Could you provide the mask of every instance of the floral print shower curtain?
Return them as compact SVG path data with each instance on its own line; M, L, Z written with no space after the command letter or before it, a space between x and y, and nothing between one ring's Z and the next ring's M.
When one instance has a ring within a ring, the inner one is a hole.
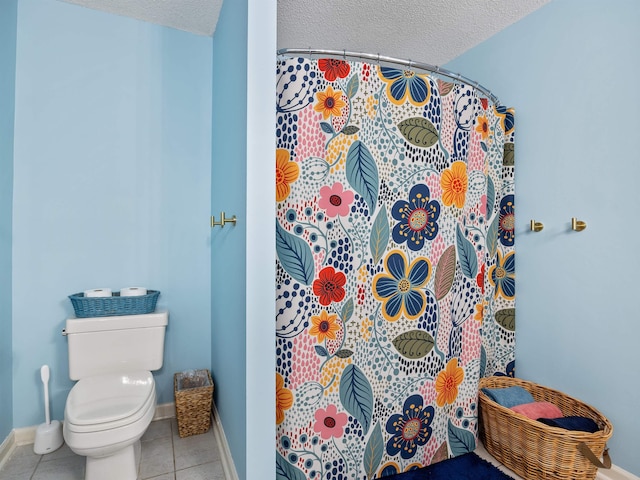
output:
M451 83L406 69L334 59L287 58L278 60L276 180L277 184L276 244L277 248L276 335L276 478L284 480L324 479L328 480L373 479L409 470L475 450L477 440L477 388L481 375L513 375L515 314L513 110L493 104L468 85Z

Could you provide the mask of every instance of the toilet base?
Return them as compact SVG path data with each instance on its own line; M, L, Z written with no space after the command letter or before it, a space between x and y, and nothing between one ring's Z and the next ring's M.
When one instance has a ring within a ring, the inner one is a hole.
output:
M86 457L86 461L85 480L137 480L140 461L140 449L141 451L140 439L133 444L119 450L112 455L104 457Z

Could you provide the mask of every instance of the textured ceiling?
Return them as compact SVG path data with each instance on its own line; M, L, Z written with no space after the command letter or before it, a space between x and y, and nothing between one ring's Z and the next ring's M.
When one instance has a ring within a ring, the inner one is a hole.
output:
M223 0L61 0L66 2L119 15L133 18L190 32L200 35L212 36L215 29Z
M278 48L307 48L356 51L414 60L435 65L444 64L542 6L551 0L278 0ZM215 30L223 0L61 0L66 2L204 35L211 36Z
M278 48L312 48L364 52L405 59L437 65L444 64L549 2L551 0L345 0L278 0Z

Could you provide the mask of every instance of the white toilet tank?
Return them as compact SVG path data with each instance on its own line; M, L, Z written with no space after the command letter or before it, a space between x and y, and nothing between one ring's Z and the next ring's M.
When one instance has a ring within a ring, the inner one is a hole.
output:
M168 323L168 312L156 312L156 313L122 316L111 316L87 318L73 318L67 319L64 333L68 339L69 376L73 380L95 375L141 370L153 371L162 368L163 362L165 329Z

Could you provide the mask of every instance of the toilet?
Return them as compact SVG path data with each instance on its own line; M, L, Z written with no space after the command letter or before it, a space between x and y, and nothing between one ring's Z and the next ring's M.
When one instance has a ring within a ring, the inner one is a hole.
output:
M136 480L140 457L140 439L147 429L154 415L157 400L155 382L151 372L162 368L163 360L165 330L168 323L168 312L137 315L67 319L63 333L68 339L69 369L70 378L77 381L69 393L65 406L63 429L63 436L66 443L73 452L86 457L85 480Z

